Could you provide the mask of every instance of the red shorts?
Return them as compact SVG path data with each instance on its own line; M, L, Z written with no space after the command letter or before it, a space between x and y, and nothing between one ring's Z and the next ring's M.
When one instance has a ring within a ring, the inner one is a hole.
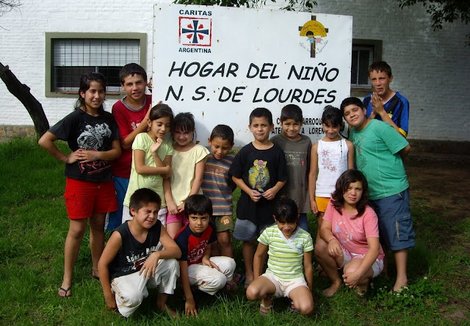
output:
M112 212L117 210L117 203L113 180L98 183L67 178L66 179L65 192L64 196L65 200L66 208L69 219L83 219L91 217L96 213L105 213Z

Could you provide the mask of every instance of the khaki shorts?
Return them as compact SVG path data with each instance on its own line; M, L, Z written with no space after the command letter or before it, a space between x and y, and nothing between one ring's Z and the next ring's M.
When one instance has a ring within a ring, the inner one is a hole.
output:
M222 232L228 231L233 232L234 227L234 223L232 217L230 216L213 216L215 226L216 230L217 233Z

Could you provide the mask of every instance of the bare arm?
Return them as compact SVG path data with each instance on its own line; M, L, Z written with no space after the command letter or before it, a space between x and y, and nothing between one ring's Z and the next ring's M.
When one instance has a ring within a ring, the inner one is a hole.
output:
M342 255L342 249L340 245L339 240L333 235L332 230L332 226L331 221L324 219L323 220L321 224L320 233L320 238L328 244L328 253L333 257L338 257Z
M104 297L107 308L113 310L117 308L114 295L111 289L109 269L109 265L112 261L121 247L122 243L121 235L117 232L113 232L105 247L101 256L98 263L98 267L99 275Z
M256 251L254 255L253 264L254 279L256 279L263 274L265 262L266 260L268 250L268 246L265 245L259 242Z
M345 280L346 285L352 288L356 286L360 280L364 278L369 271L371 271L371 268L378 256L380 248L379 238L367 238L368 248L367 254L363 258L361 263L358 268L354 272L346 273L342 276Z
M156 167L152 166L145 165L145 151L138 149L132 151L134 156L134 161L136 172L142 175L167 175L170 170L170 166L163 166L163 162L158 158L159 162L156 161ZM155 153L154 156L158 157Z
M135 129L130 133L123 139L121 141L121 145L123 149L131 149L133 141L135 140L135 138L139 133L146 132L148 127L148 123L149 119L150 109L149 109L146 114L144 118L139 124L136 129Z
M163 246L164 250L161 251L160 258L163 259L179 259L181 256L181 251L179 247L174 240L170 236L167 232L165 227L161 227L160 241Z
M191 289L188 272L188 265L187 261L180 261L180 278L185 298L185 314L188 316L197 316L197 310L195 300Z
M354 146L351 141L347 140L346 139L346 143L348 148L348 158L347 156L348 164L348 169L354 169L355 167L355 157Z
M72 164L78 160L77 151L71 153L67 155L59 150L55 143L57 138L54 134L49 131L45 132L37 143L48 152L52 156L58 160L68 164Z
M402 158L403 159L407 157L411 150L411 146L409 144L404 148L399 152L399 153Z
M162 226L160 236L160 241L164 248L164 250L155 251L148 256L139 272L141 274L147 279L153 277L154 275L160 259L173 259L181 257L181 251L176 243L168 234L165 228Z
M313 291L313 272L312 255L313 251L308 251L310 252L304 252L303 267L304 265L304 272L307 284L310 290Z
M203 181L203 177L206 159L204 159L195 164L195 173L193 181L191 186L191 190L189 195L198 194Z
M177 206L175 203L172 193L171 188L171 177L167 177L163 179L163 187L165 199L167 206L168 212L173 215L178 213Z
M318 214L318 210L315 199L316 186L316 182L318 174L318 152L317 154L318 143L316 143L312 145L310 158L310 169L308 177L308 185L310 201L311 209L314 214Z

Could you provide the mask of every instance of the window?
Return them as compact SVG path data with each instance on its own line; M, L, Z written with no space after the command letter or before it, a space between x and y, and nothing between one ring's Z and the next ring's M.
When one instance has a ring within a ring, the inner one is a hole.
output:
M90 72L99 72L105 75L108 85L107 94L119 94L120 88L119 72L123 65L132 62L138 63L145 66L146 35L137 33L123 34L88 34L66 33L46 33L46 40L47 51L46 60L46 96L65 96L69 94L76 95L78 90L80 75Z
M381 60L382 55L382 41L374 40L362 40L354 39L352 49L351 79L351 87L356 88L369 89L368 68L371 63L375 61Z

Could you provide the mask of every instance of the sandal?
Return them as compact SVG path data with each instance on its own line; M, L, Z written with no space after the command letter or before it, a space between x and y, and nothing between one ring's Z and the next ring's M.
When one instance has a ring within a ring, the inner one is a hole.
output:
M272 313L273 309L273 308L272 304L268 306L266 306L262 303L260 303L260 306L259 311L261 315L267 315L271 313Z
M72 296L71 287L67 288L60 287L58 291L58 296L63 298L67 298Z

